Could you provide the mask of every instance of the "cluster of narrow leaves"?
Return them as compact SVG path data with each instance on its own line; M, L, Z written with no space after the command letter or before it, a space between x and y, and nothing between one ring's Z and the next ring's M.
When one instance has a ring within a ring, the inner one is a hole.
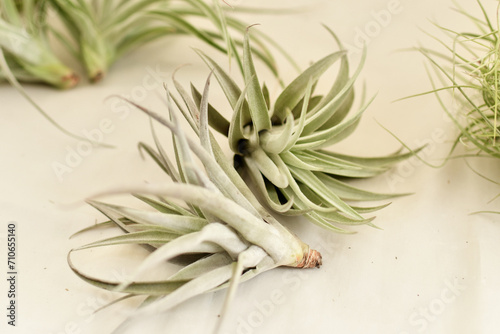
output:
M500 100L499 82L500 78L500 44L498 23L494 26L483 5L479 0L477 1L483 17L475 17L457 4L456 11L475 25L476 31L459 32L440 26L438 27L450 37L450 43L436 38L447 51L442 52L425 48L419 48L430 62L438 79L438 83L429 72L434 90L423 94L434 93L443 109L450 117L460 131L451 151L452 153L460 142L469 150L469 155L488 155L496 158L500 158L500 150L499 139L500 131L498 127ZM450 109L440 95L442 91L450 92L459 110Z
M96 82L103 78L111 65L127 52L157 38L174 35L192 35L211 47L230 55L242 45L242 40L228 39L229 29L243 32L245 25L237 19L225 16L218 0L214 0L211 5L205 0L188 0L184 1L158 0L125 1L119 0L100 1L82 0L0 0L0 81L6 80L22 94L49 122L66 135L81 140L88 140L66 130L33 100L26 92L20 82L34 82L48 84L61 89L72 88L79 82L79 76L59 60L53 49L54 45L49 41L53 35L77 59L83 64L90 80ZM263 33L256 40L258 46L252 49L274 74L278 78L277 65L267 45L272 45L281 52L281 48ZM57 19L62 21L64 30L60 28ZM99 146L110 146L105 144L93 143Z
M229 163L218 163L216 158L224 155L209 130L208 121L208 80L199 109L193 100L185 100L186 107L199 117L189 119L200 141L189 139L177 122L168 92L167 97L170 119L166 119L140 106L135 105L172 131L175 159L173 163L154 133L156 149L142 143L140 147L152 157L174 182L167 184L134 189L135 197L151 206L152 210L136 209L93 201L88 202L110 219L99 226L118 226L126 234L91 243L76 250L121 244L137 244L144 245L153 252L145 259L127 282L110 282L89 276L77 269L69 258L70 266L77 275L86 281L101 288L126 293L128 297L143 295L147 297L134 317L139 317L146 312L160 312L175 306L187 299L205 292L229 287L222 314L224 314L239 282L247 280L263 272L279 266L306 268L318 267L321 263L321 255L302 242L271 216L259 203ZM140 274L171 259L188 254L198 254L195 260L188 263L175 274L161 281L136 281ZM199 159L206 170L206 175L196 163L195 156ZM185 201L186 206L182 206L172 199Z
M342 180L346 178L366 178L379 175L410 155L397 153L387 156L366 158L334 153L326 148L349 136L354 131L371 100L366 103L362 97L361 106L354 115L347 117L354 103L354 84L360 73L365 57L365 53L354 74L350 76L347 54L333 32L328 29L337 42L341 50L333 53L314 63L286 86L273 104L266 86L260 84L254 65L248 34L244 41L242 60L245 84L242 88L212 59L200 51L200 55L213 71L233 111L232 120L227 120L214 107L210 109L210 124L214 129L228 137L229 145L235 156L235 165L247 171L260 194L272 209L282 214L304 214L314 223L325 228L339 232L348 232L338 225L349 225L370 224L373 217L365 218L361 215L384 207L360 207L352 205L352 201L370 201L387 199L398 195L369 192L352 186ZM330 90L324 96L313 94L318 81L328 69L340 62L339 69ZM200 94L193 88L193 96L199 98Z
M60 37L77 58L81 60L91 81L95 82L101 80L111 64L132 47L136 47L171 31L167 27L155 25L147 15L148 11L156 8L166 1L157 0L123 1L114 0L106 1L51 0L52 4L60 15L73 40L65 40L64 36Z
M74 72L60 61L54 53L49 41L49 29L47 23L47 5L46 1L26 0L21 1L7 0L0 0L0 50L11 71L18 80L32 82L42 81L59 88L70 88L76 85L78 78ZM8 74L5 68L0 68L0 79L8 79Z
M30 97L18 81L37 82L41 81L60 88L70 88L76 85L78 81L77 75L70 69L60 62L53 52L49 43L48 29L45 23L47 13L45 1L23 0L24 1L0 0L0 80L6 80L44 117L55 127L65 134L76 139L87 141L89 140L68 131L57 122ZM93 142L97 146L109 147L109 145Z
M241 32L246 25L235 18L225 17L218 0L213 0L212 4L204 0L173 1L169 0L147 0L131 1L115 0L103 1L81 0L0 0L0 46L15 77L20 81L41 82L60 88L70 88L78 84L78 76L58 59L49 40L52 35L84 66L90 81L97 82L105 76L111 65L129 51L161 37L176 35L190 35L225 53L237 48L243 42L238 40L227 43L228 28ZM277 76L277 67L273 58L264 41L275 45L267 36L261 35L254 51ZM56 23L58 18L62 21L63 30ZM1 70L0 79L5 76Z

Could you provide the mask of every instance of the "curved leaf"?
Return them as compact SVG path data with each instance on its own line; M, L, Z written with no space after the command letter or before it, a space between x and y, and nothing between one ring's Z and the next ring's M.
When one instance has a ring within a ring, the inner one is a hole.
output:
M304 71L285 88L277 99L274 107L272 115L282 122L287 114L287 110L293 110L298 103L304 98L308 89L309 80L314 84L319 80L319 79L339 58L347 52L344 51L338 51L323 58L312 65Z

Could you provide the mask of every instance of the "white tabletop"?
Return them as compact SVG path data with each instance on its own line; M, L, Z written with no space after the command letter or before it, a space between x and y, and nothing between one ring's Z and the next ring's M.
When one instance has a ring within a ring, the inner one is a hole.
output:
M498 210L498 199L489 203L499 192L498 186L481 178L461 159L450 160L443 168L431 168L413 158L380 177L354 182L362 188L383 192L410 192L414 195L393 199L391 205L377 212L375 222L381 230L361 225L353 236L326 232L300 218L280 219L306 242L322 252L324 261L321 269L302 271L290 269L273 270L241 285L228 316L227 333L381 333L385 334L422 333L498 333L500 289L500 226L497 215L469 213L481 210ZM44 86L25 86L31 96L67 129L80 134L101 134L105 142L116 145L115 149L92 147L61 134L45 120L12 88L4 84L0 86L2 120L0 124L1 188L0 195L1 277L7 276L5 239L8 222L15 221L18 227L18 327L6 325L7 281L0 279L1 328L7 328L7 333L88 334L109 333L121 323L137 304L137 300L130 300L93 314L94 310L119 296L93 287L79 279L68 267L66 257L70 249L113 233L108 231L96 231L70 239L70 234L105 218L81 200L106 189L168 180L150 159L142 160L137 149L137 141L152 142L148 117L110 96L114 94L127 94L140 103L160 112L164 110L161 85L150 78L169 81L173 70L181 64L191 63L177 72L177 79L186 85L191 81L201 88L209 71L190 47L202 48L215 57L224 58L194 39L177 37L157 41L129 54L114 65L105 79L96 85L83 82L74 90L58 91ZM422 54L397 50L420 45L438 45L420 29L439 34L428 20L433 19L444 25L464 30L471 25L451 9L450 1L371 0L337 1L318 0L305 12L279 15L244 14L245 22L261 24L257 28L273 37L294 56L303 67L337 49L321 23L330 26L353 52L351 58L354 65L359 59L358 49L362 40L368 43L368 58L357 87L359 91L365 81L368 95L377 94L356 132L333 149L363 156L388 154L400 148L400 144L379 123L412 147L429 144L422 156L431 163L439 164L457 133L432 95L397 102L393 100L431 89ZM224 291L196 297L167 313L137 320L126 333L209 333L224 301ZM139 247L121 246L88 251L75 255L74 260L87 273L110 279L128 272L148 253ZM469 164L482 173L497 180L499 163L490 159L468 159ZM261 72L275 97L279 87L265 69ZM269 6L265 0L243 0L236 5ZM283 63L283 77L289 82L296 74ZM213 83L213 100L222 105L224 100ZM277 8L289 7L289 1L275 0L271 6ZM109 200L118 203L138 204L129 197ZM495 1L485 1L495 19ZM323 80L318 88L328 89L329 80ZM477 6L470 2L471 13L478 13ZM296 1L297 6L311 3L307 1ZM168 142L169 135L166 129L162 135Z

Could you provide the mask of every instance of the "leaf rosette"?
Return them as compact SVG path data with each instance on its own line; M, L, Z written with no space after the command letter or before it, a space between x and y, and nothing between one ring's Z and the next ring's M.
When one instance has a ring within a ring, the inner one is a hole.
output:
M396 163L409 157L412 153L402 154L398 152L384 157L359 157L331 152L328 147L341 141L353 133L365 111L373 99L366 101L363 94L360 107L352 116L348 115L354 104L354 85L361 71L366 56L365 52L353 75L349 75L349 64L346 51L334 33L327 28L341 49L321 59L300 74L284 88L272 104L267 87L260 84L253 62L249 33L245 39L242 58L244 85L242 89L216 62L201 51L198 52L214 73L233 111L232 119L228 121L214 108L210 108L210 125L219 132L227 136L231 150L235 155L235 165L244 169L249 175L257 190L268 206L278 213L291 215L304 214L314 223L325 228L339 232L348 232L337 225L351 225L370 224L373 218L365 218L361 215L377 210L385 206L369 207L357 207L347 202L383 200L403 194L388 194L369 192L350 185L343 179L368 178L381 174L389 169ZM314 91L320 79L333 65L339 63L338 71L330 89L325 95L315 95ZM200 94L193 87L193 95L199 99Z

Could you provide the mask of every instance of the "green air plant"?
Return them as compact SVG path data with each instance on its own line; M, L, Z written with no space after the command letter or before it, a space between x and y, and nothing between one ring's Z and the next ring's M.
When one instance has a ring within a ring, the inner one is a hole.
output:
M228 121L214 108L210 106L210 121L213 128L228 137L230 147L234 155L236 165L248 172L259 193L269 207L282 214L304 214L313 222L322 227L339 232L348 232L337 224L351 225L370 224L373 217L365 218L361 215L384 207L356 207L346 201L367 201L387 199L398 195L375 193L356 188L345 182L344 178L366 178L379 175L410 155L397 153L388 156L363 158L331 152L326 148L348 137L355 129L371 100L366 103L362 97L360 109L351 117L346 118L354 103L354 84L361 70L365 57L365 53L354 74L350 76L347 54L333 32L328 29L342 49L327 56L310 66L285 87L274 103L270 102L269 92L265 85L261 85L255 69L248 34L245 39L242 60L245 85L241 88L216 62L199 50L200 55L212 70L226 96L233 111L232 119ZM330 91L323 96L313 93L318 81L329 68L340 62L339 69ZM192 94L200 102L200 93L193 87Z
M433 90L424 94L434 93L440 104L456 125L460 133L451 149L450 156L460 142L469 150L470 155L484 155L500 158L499 130L500 82L500 43L498 25L494 26L481 2L477 1L482 13L483 17L475 17L457 5L457 12L473 22L477 30L473 32L458 32L439 26L439 28L450 36L450 44L436 38L447 51L441 52L425 48L418 49L427 57L439 78L439 84L433 79L431 73L429 73L433 86ZM459 108L458 112L450 110L440 96L441 91L449 91ZM446 61L444 65L440 60Z
M107 1L65 0L49 0L56 9L72 37L78 44L76 50L65 37L58 35L64 42L83 63L91 81L99 81L105 74L109 66L131 47L140 45L148 40L165 34L166 30L150 24L150 19L145 16L145 12L151 8L166 1L154 0L126 1L111 0Z
M53 51L48 41L47 10L46 1L26 0L22 1L0 0L0 47L11 70L18 80L33 82L43 82L59 88L70 88L76 85L78 78L76 74L59 60ZM0 79L7 79L7 74L4 69L0 69Z
M311 249L285 228L262 207L230 164L216 162L223 153L210 132L208 124L208 93L209 81L207 81L199 111L200 117L189 119L200 141L189 139L178 123L167 91L167 105L170 112L170 120L164 119L156 114L137 105L136 106L167 127L172 131L175 156L175 164L171 161L154 132L156 150L147 144L141 143L140 148L149 154L170 177L175 182L167 184L143 187L132 190L136 197L151 206L153 210L131 208L107 204L93 200L88 202L111 220L101 224L118 226L125 234L88 244L73 251L103 246L122 244L141 244L153 251L135 271L131 278L123 282L111 282L88 276L76 268L69 256L69 263L74 272L84 280L98 287L114 291L119 291L131 296L145 295L146 299L134 316L140 317L145 312L167 310L192 297L202 293L228 287L228 291L222 314L224 314L239 282L247 280L265 271L281 266L304 268L320 267L321 257L318 252ZM162 281L138 281L140 275L172 258L188 254L199 254L197 258L183 267L176 273ZM200 160L206 170L206 175L197 164L194 155ZM182 200L188 205L182 206L172 200ZM185 103L189 107L194 105L194 101L189 100Z
M73 48L71 42L65 37L58 35L64 42L83 63L91 81L99 81L105 74L111 65L127 52L157 38L174 35L190 35L225 53L230 52L239 46L237 41L229 45L226 41L229 27L241 30L245 25L235 18L226 18L217 0L211 6L203 0L172 1L168 0L148 0L130 1L112 0L106 1L66 0L50 0L62 19L70 34L77 44L77 49ZM254 50L276 75L276 64L264 41L276 46L277 45L264 35L259 40L259 48ZM213 26L211 30L206 26Z
M88 142L89 140L67 130L57 122L30 97L19 81L42 82L61 88L71 88L78 82L78 78L74 72L61 63L52 52L48 42L47 30L45 24L45 1L34 1L26 0L22 1L0 0L0 80L6 80L48 121L61 132L73 138ZM109 145L90 141L97 146L109 147Z

